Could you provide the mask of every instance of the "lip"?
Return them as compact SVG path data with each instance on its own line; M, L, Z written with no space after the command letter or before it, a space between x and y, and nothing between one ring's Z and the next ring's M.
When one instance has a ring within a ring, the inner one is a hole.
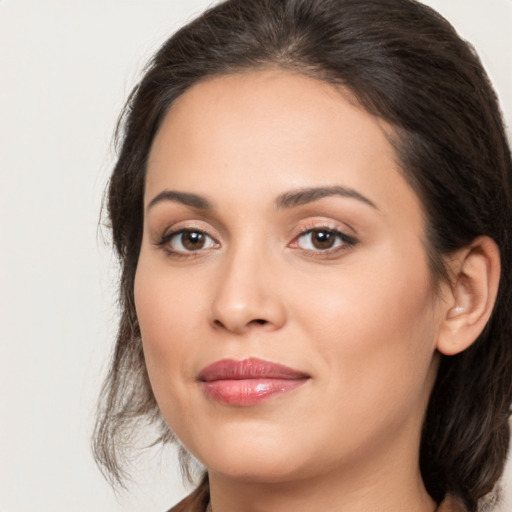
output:
M224 404L240 406L246 406L255 405L271 398L293 390L303 385L311 377L305 373L283 365L255 358L240 360L223 359L207 366L200 371L197 377L206 395L213 400Z

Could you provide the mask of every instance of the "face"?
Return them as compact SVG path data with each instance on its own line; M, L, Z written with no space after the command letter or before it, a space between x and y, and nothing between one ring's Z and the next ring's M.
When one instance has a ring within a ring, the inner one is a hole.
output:
M403 178L386 134L391 130L332 85L284 72L263 71L215 78L194 86L174 103L157 134L150 153L146 182L144 233L135 281L135 300L150 381L161 412L180 440L211 472L229 477L280 481L331 471L373 466L418 457L418 439L429 393L435 377L435 348L443 309L433 293L424 242L424 221L419 200Z

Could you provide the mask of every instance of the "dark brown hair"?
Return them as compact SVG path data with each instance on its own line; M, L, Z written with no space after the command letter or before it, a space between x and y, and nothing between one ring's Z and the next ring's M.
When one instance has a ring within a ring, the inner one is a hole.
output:
M448 492L462 499L470 512L477 510L479 500L492 490L503 471L509 440L509 414L512 397L512 290L511 275L512 179L511 158L495 93L472 47L459 38L452 26L432 9L411 0L228 0L209 10L173 35L158 51L127 102L118 130L119 157L109 183L107 204L114 244L121 263L120 296L121 320L110 370L103 390L94 439L94 453L101 467L113 480L122 481L124 457L133 445L132 434L145 425L156 425L159 433L155 442L168 442L174 437L161 418L147 377L133 297L134 279L142 236L144 183L147 158L154 137L172 102L191 86L208 77L273 67L308 75L348 89L368 112L385 120L394 127L394 142L405 176L421 200L427 215L429 259L435 279L446 279L445 257L480 235L489 235L499 246L502 262L502 273L496 306L485 330L471 347L457 356L443 356L426 415L422 437L420 465L427 491L439 502Z

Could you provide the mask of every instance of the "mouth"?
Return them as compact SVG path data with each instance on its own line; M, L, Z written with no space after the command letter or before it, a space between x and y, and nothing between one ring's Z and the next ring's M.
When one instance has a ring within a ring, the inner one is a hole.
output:
M227 359L218 361L202 369L199 373L197 379L206 395L213 400L227 405L244 406L254 405L293 390L303 385L311 378L305 373L283 365L254 358L250 358L239 361Z

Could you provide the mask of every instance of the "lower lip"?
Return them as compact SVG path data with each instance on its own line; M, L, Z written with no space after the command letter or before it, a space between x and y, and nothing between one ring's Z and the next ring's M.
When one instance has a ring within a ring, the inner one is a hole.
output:
M216 401L224 404L240 406L248 406L257 404L295 389L301 386L308 380L307 378L299 379L258 378L258 379L217 380L202 383L203 389L208 397Z

